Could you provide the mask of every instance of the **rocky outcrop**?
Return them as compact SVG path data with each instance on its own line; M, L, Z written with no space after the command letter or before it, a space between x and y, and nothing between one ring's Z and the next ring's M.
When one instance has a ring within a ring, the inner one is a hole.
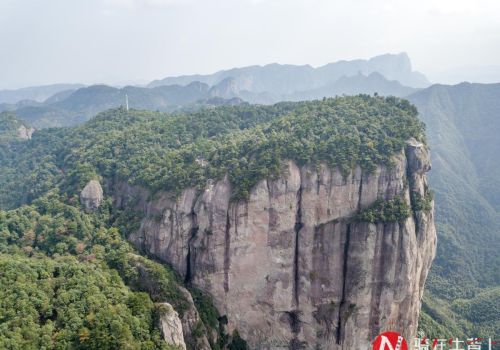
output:
M186 344L189 344L189 349L204 350L211 350L211 347L207 337L208 335L208 331L205 327L196 308L192 297L188 290L184 288L180 287L180 290L183 296L188 302L188 308L184 312L181 319L182 325L184 331Z
M152 198L145 190L122 183L116 186L116 204L122 205L131 199L144 214L140 229L129 238L135 245L171 265L190 283L210 294L221 314L227 316L229 334L236 328L252 349L328 349L337 350L368 349L375 336L385 330L399 331L409 340L415 334L424 284L435 252L436 238L432 211L415 211L403 222L358 222L352 219L356 213L370 206L378 199L387 200L400 196L411 206L411 191L425 197L427 189L425 172L430 169L428 154L424 146L411 139L406 148L394 157L394 167L379 166L371 173L356 167L346 176L324 165L300 167L288 161L287 170L278 180L262 180L254 187L247 201L231 202L231 185L227 178L211 183L200 193L193 189L185 189L177 198L165 193L157 193Z
M187 349L194 350L211 350L210 343L207 336L212 335L212 339L217 340L216 335L210 334L204 325L189 291L176 283L173 289L178 291L178 295L169 301L173 307L178 309L182 336L183 341ZM127 258L129 262L137 271L136 279L129 281L131 285L136 287L140 290L148 292L149 294L158 296L159 291L162 291L170 282L163 279L158 279L158 275L150 261L137 254L128 254ZM167 300L163 301L158 305L165 305ZM160 322L160 330L164 326ZM175 329L178 329L176 322ZM179 331L173 332L179 334ZM165 339L169 339L168 335Z
M159 327L161 331L163 338L167 344L171 345L176 346L180 349L186 350L186 345L184 341L183 330L182 326L181 321L178 314L170 304L165 302L166 303L160 303L156 305L158 309L160 314L159 323Z
M33 132L34 134L35 129L30 127L26 127L25 125L21 124L17 130L17 136L22 139L31 139Z
M82 204L86 210L91 211L98 209L103 199L103 192L102 188L100 184L97 180L90 180L87 184L82 191L80 195L80 200Z
M417 174L422 175L432 169L429 161L430 157L428 150L422 143L412 138L407 141L406 152L408 159L408 166L410 174Z
M212 97L219 97L223 98L228 99L240 96L240 91L237 80L233 78L228 77L210 89L209 92Z

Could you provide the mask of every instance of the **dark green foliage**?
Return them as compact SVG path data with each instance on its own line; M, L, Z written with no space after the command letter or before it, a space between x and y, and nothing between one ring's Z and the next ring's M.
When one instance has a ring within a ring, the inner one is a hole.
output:
M485 338L490 337L494 338L500 331L500 321L498 317L500 306L500 287L493 287L481 290L475 295L471 297L459 299L452 301L440 298L428 293L424 297L421 315L419 322L419 328L429 337L437 336L442 338L457 337L481 337Z
M181 318L189 306L188 302L179 289L180 282L180 278L172 271L161 264L136 254L123 250L119 254L115 255L112 259L108 259L110 266L117 269L125 282L129 286L135 290L144 291L148 293L154 302L161 302L168 301L179 314Z
M55 192L34 201L31 206L25 206L6 212L0 210L0 251L10 251L14 246L21 248L27 252L43 252L48 255L72 253L77 254L89 253L89 247L93 244L105 244L111 246L114 240L119 239L118 231L109 231L102 226L98 215L86 215L76 207L64 203Z
M411 194L411 198L412 208L414 211L421 211L430 212L432 209L432 202L434 198L433 192L429 190L427 190L424 196L420 195L420 193L412 191L410 194Z
M479 336L485 337L500 334L500 321L499 317L500 309L500 287L496 287L486 289L478 293L472 299L459 299L454 301L451 306L452 310L459 314L464 315L471 322L472 326L470 332Z
M199 290L191 287L190 292L201 319L206 328L214 330L218 332L218 338L216 343L212 336L212 335L208 333L208 338L213 350L222 349L227 349L230 336L225 331L224 325L228 323L227 316L221 316L215 306L211 297ZM237 343L245 342L238 336Z
M235 330L232 335L232 340L228 347L229 350L248 350L249 348L245 340L242 339L239 334L237 330Z
M191 289L190 291L197 309L204 324L213 329L217 329L219 325L219 314L213 303L212 299L208 296L202 292L196 289Z
M354 221L361 222L379 223L394 222L404 222L411 214L410 208L403 197L396 197L389 200L377 200L374 204L355 215Z
M71 304L62 304L56 299L51 302L51 315L38 317L42 320L49 318L49 328L45 331L46 321L28 327L40 327L40 332L49 332L50 345L37 344L37 333L28 339L22 328L5 329L6 334L0 334L0 341L13 338L12 343L5 343L5 348L15 349L22 344L29 349L37 349L44 346L48 349L68 347L74 348L109 349L168 349L155 326L156 315L153 302L170 302L182 316L187 303L179 290L176 276L165 266L137 255L124 239L117 228L110 224L114 221L114 215L121 217L121 212L114 212L108 201L104 202L97 213L86 213L80 209L76 197L67 198L54 191L33 201L31 205L8 211L0 211L0 253L9 253L1 256L0 262L20 260L20 265L27 263L39 268L37 264L47 267L53 266L57 279L47 281L55 291L46 290L48 297L67 288L70 295L79 295L80 306L71 298ZM46 283L32 281L36 284L15 284L19 293L29 295L32 288L44 287L35 283ZM78 271L79 275L62 274L60 267L67 263L69 269ZM31 309L37 308L38 300L23 300L23 305ZM0 315L9 313L8 305L0 303ZM58 319L67 312L70 316L69 325ZM100 294L94 294L97 289L102 292L107 299L98 300ZM91 307L98 301L99 313ZM102 273L102 278L96 281L99 285L93 286L94 278L100 277ZM12 316L12 322L20 322L16 317ZM129 291L124 282L135 292ZM50 336L56 333L61 337ZM0 292L5 288L1 284Z
M146 294L131 292L123 283L117 273L98 263L80 262L72 257L50 259L41 257L35 258L7 255L0 255L0 349L61 349L65 348L86 349L168 349L153 323L154 306Z

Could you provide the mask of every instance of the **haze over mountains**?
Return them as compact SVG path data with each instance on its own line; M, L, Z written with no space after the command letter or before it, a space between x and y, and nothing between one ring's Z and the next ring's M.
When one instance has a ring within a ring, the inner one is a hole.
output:
M287 95L296 92L317 89L333 83L342 77L349 77L361 74L367 76L376 71L390 81L397 80L403 85L416 88L428 87L430 83L423 74L412 70L410 59L406 53L385 54L366 60L341 61L314 68L308 65L301 66L291 65L270 64L265 66L253 66L220 71L210 75L194 75L174 77L169 77L149 83L150 87L175 84L185 85L195 81L203 82L213 86L228 78L234 79L241 90L257 93L271 92L276 94Z
M241 103L240 99L249 103L270 104L282 101L296 101L316 99L344 94L351 95L360 93L385 95L406 96L430 84L423 74L412 70L409 57L404 53L382 55L366 60L341 61L320 67L271 64L264 66L253 66L222 71L209 75L197 75L177 77L169 77L151 82L147 87L129 87L119 88L102 85L97 85L75 89L76 85L61 85L30 88L0 93L0 110L16 111L18 115L37 128L46 127L75 125L85 121L100 111L124 105L127 94L131 108L157 110L170 112L210 105ZM50 96L41 103L41 96Z
M10 104L14 104L20 101L25 100L30 100L38 102L42 102L54 95L63 91L73 91L84 86L81 84L52 84L52 85L29 87L13 90L0 90L0 104L5 103Z
M428 140L431 150L433 168L428 177L436 198L436 224L438 232L438 249L427 285L428 291L424 304L424 310L440 323L447 325L448 329L456 334L465 329L470 333L478 334L481 328L483 333L500 334L500 320L497 315L500 302L500 256L498 252L500 248L500 169L498 158L500 151L500 84L477 84L464 83L456 85L434 85L411 95L407 98L418 107L420 118L426 123Z

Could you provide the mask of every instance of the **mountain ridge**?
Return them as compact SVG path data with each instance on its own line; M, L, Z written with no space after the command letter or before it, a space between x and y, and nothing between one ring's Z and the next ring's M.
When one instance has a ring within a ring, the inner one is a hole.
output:
M421 88L431 85L422 73L412 71L410 59L406 53L386 54L373 57L367 60L359 59L349 61L345 60L331 63L315 68L309 65L297 65L273 63L261 66L257 65L218 71L212 74L204 75L200 74L169 77L151 82L148 87L176 84L183 85L193 81L200 81L212 86L229 77L237 79L242 88L257 93L266 91L278 94L288 94L293 92L292 87L295 91L300 90L307 90L317 88L332 82L344 75L349 76L357 74L361 72L366 75L377 71L389 80L398 80L402 84L410 87ZM278 84L279 79L284 80L284 84ZM271 88L274 80L274 88Z

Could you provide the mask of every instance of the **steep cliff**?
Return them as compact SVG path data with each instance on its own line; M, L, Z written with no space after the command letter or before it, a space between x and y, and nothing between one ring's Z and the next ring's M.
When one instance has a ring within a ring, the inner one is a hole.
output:
M146 190L121 182L116 187L118 206L133 199L144 214L140 229L129 238L135 245L173 266L190 283L212 295L220 312L228 317L228 330L237 329L252 349L368 349L372 339L383 330L398 330L411 339L415 334L424 284L435 252L436 238L432 207L424 209L415 200L429 197L425 174L430 168L428 153L424 145L414 140L409 140L404 150L393 158L393 166L377 166L373 172L364 171L358 166L347 175L323 165L318 167L300 166L289 160L285 174L275 180L262 180L252 189L248 200L231 201L231 185L227 178L209 183L202 192L188 187L178 197L164 191L151 196ZM369 222L360 221L355 214L368 210L377 200L387 201L403 197L403 202L412 207L411 215L399 221L374 219Z

